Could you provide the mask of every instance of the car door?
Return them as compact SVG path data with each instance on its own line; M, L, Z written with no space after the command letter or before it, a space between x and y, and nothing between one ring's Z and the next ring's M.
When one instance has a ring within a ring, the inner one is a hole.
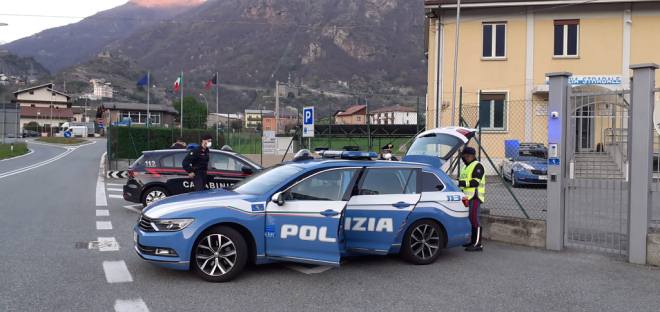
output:
M182 163L188 152L185 150L181 150L161 158L161 164L162 168L158 171L165 183L167 188L170 193L169 195L173 195L180 194L194 190L194 185L191 178L189 178L187 173L183 168Z
M385 254L395 245L400 243L396 239L404 227L406 219L419 200L420 195L417 189L420 176L418 168L401 168L392 167L388 168L367 168L358 183L357 190L348 203L345 215L344 233L346 242L346 248L351 251L368 253Z
M242 167L247 166L234 157L218 151L211 151L209 161L208 168L207 189L224 188L229 187L248 176L248 174L242 172Z
M273 196L280 201L270 201L266 207L266 255L271 258L279 258L293 261L323 264L339 265L343 240L340 229L343 213L358 175L361 168L333 168L314 173Z

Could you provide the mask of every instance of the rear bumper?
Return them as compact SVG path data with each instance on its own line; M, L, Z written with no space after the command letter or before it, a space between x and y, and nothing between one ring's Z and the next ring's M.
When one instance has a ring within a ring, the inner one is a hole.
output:
M141 203L141 187L136 183L130 180L123 186L123 196L124 200L131 202L137 203Z

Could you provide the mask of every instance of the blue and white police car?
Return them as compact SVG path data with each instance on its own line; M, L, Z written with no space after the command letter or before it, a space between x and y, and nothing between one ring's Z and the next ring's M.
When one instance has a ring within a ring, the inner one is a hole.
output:
M315 159L306 151L300 151L292 161L278 165L246 179L228 190L219 189L173 196L149 205L143 212L134 228L135 251L143 259L164 267L185 270L191 269L203 279L213 282L229 281L238 275L249 262L260 264L285 261L339 266L341 257L372 254L382 255L398 253L407 261L417 264L430 264L438 258L441 249L459 246L469 241L471 233L466 199L456 185L439 167L468 141L469 129L461 128L427 130L418 136L402 162L374 161L375 153L336 151L324 151L320 159Z

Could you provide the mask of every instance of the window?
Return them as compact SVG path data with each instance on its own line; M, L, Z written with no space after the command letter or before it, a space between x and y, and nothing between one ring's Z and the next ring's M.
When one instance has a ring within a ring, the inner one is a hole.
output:
M224 154L218 153L213 151L210 155L209 165L209 169L223 170L236 171L241 171L243 166L240 162L237 161L233 158Z
M174 168L174 156L167 156L162 158L161 157L160 163L161 167L168 168Z
M495 93L493 94L480 94L479 117L479 123L483 131L484 130L506 130L506 94L502 93Z
M428 172L423 172L422 175L422 192L434 192L441 191L444 189L444 185L438 178L435 174Z
M345 200L346 194L349 190L353 178L358 169L340 169L338 170L332 170L319 173L308 178L297 184L287 191L284 195L285 200L316 200L339 201Z
M415 194L417 191L417 170L415 169L404 168L386 169L375 168L373 169L368 169L361 184L359 194L362 195L374 195L397 194Z
M483 23L483 51L482 56L485 58L503 58L507 55L505 53L506 23L500 22L496 23Z
M559 57L570 57L578 55L579 31L579 20L554 20L554 56Z
M361 117L360 116L356 116L356 120L359 121L361 121Z
M121 113L121 117L122 121L125 118L130 118L132 123L139 124L146 124L147 118L147 112L135 111L122 111ZM151 120L151 124L160 124L161 120L161 113L151 113L150 111Z
M295 165L290 164L286 165L281 165L272 167L268 169L252 175L244 180L234 185L232 190L240 194L260 195L270 191L276 186L282 183L297 177L303 169Z

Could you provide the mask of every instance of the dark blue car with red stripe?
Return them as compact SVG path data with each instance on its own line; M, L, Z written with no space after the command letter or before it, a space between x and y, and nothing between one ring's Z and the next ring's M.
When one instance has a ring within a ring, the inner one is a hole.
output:
M184 149L170 149L164 150L144 151L141 157L134 162L129 168L129 178L123 189L123 198L129 202L141 203L145 206L151 203L169 196L190 192L194 189L194 184L182 167L182 163L188 151ZM243 156L234 152L222 150L211 150L210 155L206 188L213 189L226 188L261 170L262 167Z

